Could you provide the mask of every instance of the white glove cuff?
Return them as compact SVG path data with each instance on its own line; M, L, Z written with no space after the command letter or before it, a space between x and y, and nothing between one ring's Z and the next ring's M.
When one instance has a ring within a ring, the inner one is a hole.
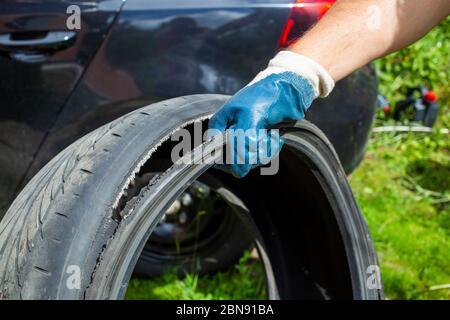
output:
M335 82L325 68L315 61L307 57L290 51L285 50L279 52L269 63L268 67L257 75L249 84L250 85L274 73L280 73L288 71L298 74L308 80L314 88L315 98L320 97L327 97L331 92L335 86Z

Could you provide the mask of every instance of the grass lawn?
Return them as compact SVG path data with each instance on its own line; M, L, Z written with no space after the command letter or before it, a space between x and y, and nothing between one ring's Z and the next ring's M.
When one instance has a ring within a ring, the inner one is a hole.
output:
M450 299L450 134L374 134L371 138L366 156L360 167L350 176L350 182L370 228L380 260L386 296L390 299ZM450 60L447 55L450 50L450 17L419 42L408 48L377 61L376 65L380 79L380 91L393 101L398 101L406 87L424 83L438 93L441 108L437 128L450 128ZM154 280L132 280L126 297L130 299L239 299L254 298L263 299L265 296L262 267L246 253L238 264L226 272L211 276L188 275L183 279L178 279L173 272ZM393 124L380 113L375 125Z
M391 299L450 299L450 288L438 289L438 285L450 284L450 143L448 135L389 135L383 134L372 139L366 158L350 179L353 190L370 228L380 260L386 296Z
M370 228L380 260L386 296L392 299L450 299L450 134L373 134L369 144L368 152L362 164L350 178L350 182ZM450 18L447 18L424 38L408 48L377 61L376 65L380 80L380 91L392 101L397 101L406 88L423 84L438 93L440 110L436 129L450 128L450 60L447 55L450 50ZM392 124L381 115L377 118L375 126Z
M251 257L250 252L245 252L239 262L228 271L210 276L187 275L183 279L179 279L174 272L170 272L161 277L150 280L132 279L126 295L126 299L180 299L184 300L193 299L204 299L208 300L215 299L220 300L243 299L265 299L266 295L263 269L259 261Z

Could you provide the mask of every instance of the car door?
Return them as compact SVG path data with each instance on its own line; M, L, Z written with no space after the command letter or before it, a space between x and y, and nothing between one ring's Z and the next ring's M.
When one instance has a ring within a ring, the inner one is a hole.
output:
M3 0L0 4L0 219L10 202L35 155L77 83L108 31L123 4L122 0L104 0L91 1L76 0L63 1L47 0L15 1Z

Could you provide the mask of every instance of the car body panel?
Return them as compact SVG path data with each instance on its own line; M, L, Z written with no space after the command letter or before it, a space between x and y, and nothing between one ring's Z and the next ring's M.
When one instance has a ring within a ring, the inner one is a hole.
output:
M203 93L233 94L252 79L278 50L278 41L290 11L292 1L252 1L236 0L206 1L192 0L179 1L173 0L161 1L127 0L120 14L62 109L41 145L22 184L27 181L54 156L72 142L101 125L110 121L132 110L157 101L183 95ZM318 99L307 114L307 118L323 130L334 145L347 172L355 168L363 155L374 113L377 93L376 75L371 66L367 66L338 83L335 91L326 99Z
M0 35L13 39L38 39L49 32L67 32L67 6L74 4L80 8L81 18L81 29L72 31L76 35L68 47L59 51L52 48L37 51L33 48L24 47L8 51L6 46L0 49L0 68L2 77L0 79L1 104L0 111L0 181L0 212L7 206L17 191L22 180L33 160L40 145L44 140L90 61L96 52L119 10L122 4L121 0L93 1L52 1L37 0L33 1L1 1L0 6ZM25 41L16 41L23 44Z

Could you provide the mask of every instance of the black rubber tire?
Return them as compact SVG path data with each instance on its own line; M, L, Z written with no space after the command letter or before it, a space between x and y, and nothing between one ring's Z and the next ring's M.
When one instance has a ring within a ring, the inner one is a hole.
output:
M22 191L11 206L0 224L0 296L5 299L114 299L123 297L130 277L140 253L153 228L172 201L194 180L208 169L208 165L175 165L149 184L135 201L127 204L123 210L117 210L124 191L135 174L160 144L168 138L173 130L189 123L210 117L229 97L216 95L194 95L160 102L132 112L92 132L65 149L43 168ZM378 299L382 297L382 290L366 288L366 271L369 266L377 264L375 252L366 226L347 183L345 175L330 144L317 128L306 122L299 122L284 135L287 145L280 158L282 164L278 175L265 177L253 173L238 183L234 180L238 197L228 194L250 227L255 236L266 273L269 298L321 298ZM74 266L81 268L80 286L68 286ZM301 198L293 196L292 192L300 192ZM248 207L241 202L241 198L248 202ZM307 180L307 185L295 185ZM260 199L270 199L264 205Z
M425 116L424 123L425 126L432 128L435 124L437 120L438 114L438 105L436 104L431 104L428 108Z

